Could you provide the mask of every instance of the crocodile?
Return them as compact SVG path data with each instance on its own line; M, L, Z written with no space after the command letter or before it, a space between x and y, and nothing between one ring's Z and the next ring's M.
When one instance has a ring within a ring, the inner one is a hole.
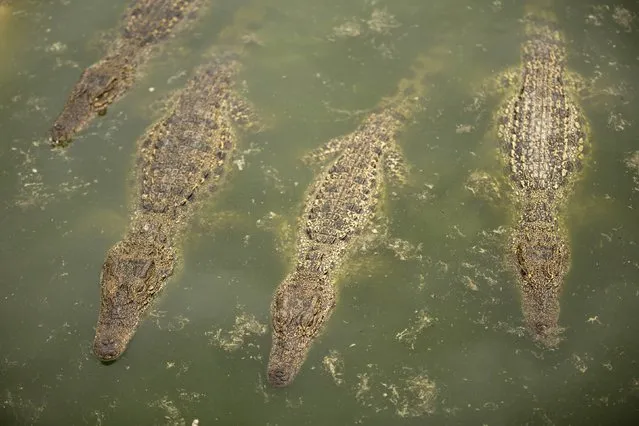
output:
M61 146L67 143L79 132L86 128L95 117L105 114L108 106L122 98L135 82L138 68L148 61L154 48L170 36L182 30L188 22L193 20L205 0L137 0L125 11L118 37L112 42L106 55L98 62L85 69L69 95L63 110L57 118L50 132L52 146Z
M275 387L287 387L298 374L314 340L324 328L336 304L336 277L360 237L364 236L378 213L384 180L390 177L400 185L405 179L405 169L402 155L396 141L398 134L419 109L427 61L422 56L413 67L415 78L402 80L395 95L384 100L352 133L332 139L308 157L315 162L333 160L318 175L307 191L302 214L299 220L293 269L277 287L271 304L272 340L267 373L269 383Z
M137 188L129 229L121 240L108 250L100 278L101 294L100 307L93 347L94 354L102 361L114 361L124 352L144 314L160 292L178 264L180 240L199 200L205 199L220 185L228 170L229 160L238 139L236 127L251 127L255 122L251 107L234 89L234 78L240 66L236 56L221 55L197 69L193 78L176 94L165 115L147 130L138 142L136 174Z
M564 279L570 267L571 253L563 213L571 189L583 166L588 133L586 119L574 99L575 81L566 69L566 52L564 40L552 15L548 13L536 12L525 15L526 39L521 48L521 68L510 79L506 79L514 93L506 99L497 114L497 133L514 204L516 219L510 237L509 258L518 278L524 321L535 340L548 347L554 347L559 341L561 330L559 326L560 297Z

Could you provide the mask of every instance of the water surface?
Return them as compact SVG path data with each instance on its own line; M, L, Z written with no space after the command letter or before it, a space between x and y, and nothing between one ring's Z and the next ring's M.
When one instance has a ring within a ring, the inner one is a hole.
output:
M68 0L15 0L0 8L0 224L0 323L0 419L2 424L176 425L237 424L297 425L302 424L631 424L639 415L639 312L639 220L639 170L631 160L639 141L637 10L632 3L556 2L555 9L567 40L570 68L589 82L590 90L581 103L592 128L589 161L569 203L566 220L572 246L572 267L564 286L561 317L565 339L554 352L538 348L523 330L515 280L503 262L503 245L510 218L504 198L487 201L465 188L472 171L501 172L491 131L499 96L478 96L477 87L496 73L519 64L523 9L519 1L375 1L216 0L192 29L170 40L148 64L133 90L87 129L65 151L50 151L45 136L82 69L99 59L128 1ZM182 85L225 30L233 32L248 16L260 23L239 32L251 34L240 83L270 126L263 133L244 135L228 182L193 220L184 248L182 269L169 283L122 358L109 366L99 363L90 352L99 303L99 273L107 249L121 238L127 226L136 140L160 116L163 100ZM384 209L388 214L388 239L354 255L340 282L338 307L291 388L272 390L264 377L269 349L269 307L273 291L289 270L290 239L283 230L292 230L313 172L299 158L329 139L352 131L383 96L391 95L418 53L442 52L427 83L425 108L399 139L411 167L411 186L389 189Z

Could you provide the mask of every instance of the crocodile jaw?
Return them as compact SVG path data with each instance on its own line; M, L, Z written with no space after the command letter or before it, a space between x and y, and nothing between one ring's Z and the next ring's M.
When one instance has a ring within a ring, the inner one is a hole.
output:
M312 271L297 270L284 280L277 289L271 308L273 333L271 350L269 358L268 371L268 380L273 387L285 387L291 383L299 371L316 336L321 332L329 318L332 310L335 305L335 291L333 285L325 274L316 270Z
M134 334L139 322L139 315L131 310L128 315L122 316L121 308L114 307L110 308L102 306L100 312L93 345L93 352L98 359L104 362L110 362L119 358L125 351ZM112 320L118 316L123 320Z
M79 132L85 129L96 116L105 114L108 106L122 96L127 89L131 86L134 78L134 64L130 63L125 54L123 58L116 56L106 58L86 69L74 87L65 105L64 109L55 121L50 133L50 139L53 146L61 146L68 142Z
M143 307L131 295L131 286L124 281L118 281L119 286L113 289L112 281L104 278L107 274L103 272L101 282L102 294L100 308L93 346L93 351L96 357L104 362L114 361L123 354L132 338L139 324Z
M278 333L273 333L273 339L268 366L268 380L271 385L275 387L286 387L292 382L298 373L307 355L313 340L311 337L301 335L293 332L292 335L278 335Z
M533 295L524 293L523 298L523 308L524 322L527 328L532 335L533 339L548 348L553 348L557 346L561 340L560 336L563 329L559 325L560 304L558 293L550 291L543 295Z
M134 241L122 242L111 248L103 265L100 279L101 295L100 308L93 348L94 354L102 361L112 361L120 357L127 347L135 332L143 314L148 308L155 295L161 288L167 275L156 268L156 258L149 254L149 249L139 245Z
M554 223L530 222L522 224L516 232L513 257L515 261L515 266L519 276L522 293L522 305L525 322L533 337L537 341L548 347L554 347L559 343L561 330L559 323L561 289L570 264L570 249L562 228Z
M97 114L93 110L86 94L81 94L73 93L66 104L64 109L53 125L50 135L50 140L53 146L62 146L71 141L73 136L85 128L90 120Z

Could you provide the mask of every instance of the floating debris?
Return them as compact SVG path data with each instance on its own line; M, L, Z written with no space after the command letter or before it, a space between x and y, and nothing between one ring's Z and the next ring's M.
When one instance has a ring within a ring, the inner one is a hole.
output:
M491 202L495 202L501 199L502 197L498 180L493 176L486 172L476 170L471 173L466 182L464 187L476 197Z
M372 406L371 401L371 391L372 391L369 374L365 372L357 374L358 382L355 387L356 391L355 396L356 400L362 405L367 406Z
M237 159L233 161L233 164L237 167L239 171L243 171L246 165L246 161L244 156L242 155Z
M584 355L583 358L576 354L572 354L571 361L573 365L580 373L584 374L588 370L588 366L586 362L587 361L591 361L590 357L588 355Z
M396 408L396 413L401 417L417 417L426 414L430 414L434 412L434 406L437 390L434 382L430 380L427 376L422 375L418 375L405 380L405 388L398 391L395 387L391 400L394 404Z
M322 363L325 369L332 377L336 385L341 385L344 381L343 379L344 363L343 359L338 351L332 349L327 356L325 356Z
M334 26L332 35L337 38L352 38L360 36L362 33L362 29L360 24L357 20L353 19L335 27Z
M265 334L267 330L266 324L260 323L253 315L242 311L235 319L234 327L229 331L225 331L221 329L214 331L206 332L205 335L210 336L211 343L228 352L233 352L240 348L244 345L246 339L252 335L256 335L260 336ZM242 307L238 307L238 310L242 310Z
M633 179L634 185L635 185L633 189L635 192L639 192L639 151L635 151L634 153L630 154L628 158L625 161L626 166L630 171L634 173Z
M639 151L635 151L627 158L625 162L627 167L632 171L638 174L639 174Z
M422 309L418 311L417 310L415 319L410 326L397 333L395 338L399 341L407 344L414 350L415 343L420 334L436 322L435 318L431 317L425 309Z
M620 132L631 126L631 122L625 119L620 113L616 112L611 112L608 118L608 127L612 129L617 132Z
M355 387L355 398L361 405L373 409L376 413L391 409L400 417L417 417L427 414L432 414L435 410L435 404L438 393L436 384L426 374L412 374L410 369L403 369L399 375L404 377L400 379L399 383L377 379L379 375L376 371L376 365L367 365L372 371L358 374L358 382ZM397 373L392 377L397 378Z
M61 42L55 42L50 45L46 47L45 46L45 51L49 53L61 53L66 51L68 47L67 46L67 45Z
M13 202L14 205L23 209L38 208L42 210L52 201L62 199L68 199L77 194L84 196L89 194L92 186L98 183L98 180L86 181L77 176L70 176L67 180L53 184L46 184L42 171L38 166L43 160L39 142L33 142L31 146L24 149L22 148L12 147L11 151L21 158L15 161L19 164L17 174L18 187L17 195ZM63 155L63 162L72 161ZM70 168L67 174L71 175L72 171ZM52 159L54 154L48 154Z
M17 391L5 390L4 394L0 400L0 406L3 410L12 411L16 417L22 419L27 424L37 424L43 412L47 406L46 401L42 401L39 405L29 399L25 399L18 394L24 393L23 387L19 385Z
M190 322L190 319L184 316L180 315L175 316L171 319L166 319L166 311L152 310L149 314L149 316L156 325L159 330L172 332L177 331L184 329L186 325Z
M149 403L148 406L152 408L158 408L162 409L165 413L164 418L166 426L186 426L186 423L180 412L175 405L173 401L169 400L167 396L163 396L162 399Z
M389 34L390 30L401 26L401 25L392 14L389 13L386 8L381 9L374 9L369 20L365 21L368 27L373 33L385 34Z
M388 241L387 245L390 250L392 250L396 257L403 261L410 260L422 260L421 250L422 251L423 244L414 245L408 241L397 238L393 238Z
M392 30L401 26L394 15L390 14L385 7L382 9L373 9L370 18L364 19L353 17L332 28L331 34L327 38L331 41L336 41L340 39L350 39L364 37L371 46L381 53L382 57L389 58L393 57L394 48L391 40L380 41L380 38L390 36Z
M635 14L622 6L616 5L612 17L615 23L622 27L626 32L632 32L632 25L635 18Z
M474 127L473 125L467 124L457 124L455 130L456 134L461 134L470 133L473 131Z

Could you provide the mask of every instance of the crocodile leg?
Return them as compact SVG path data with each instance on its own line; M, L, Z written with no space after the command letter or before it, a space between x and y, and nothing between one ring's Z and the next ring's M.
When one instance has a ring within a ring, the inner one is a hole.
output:
M392 145L388 150L384 158L384 167L386 175L393 184L398 186L402 186L406 184L408 180L408 168L403 154L397 145Z

